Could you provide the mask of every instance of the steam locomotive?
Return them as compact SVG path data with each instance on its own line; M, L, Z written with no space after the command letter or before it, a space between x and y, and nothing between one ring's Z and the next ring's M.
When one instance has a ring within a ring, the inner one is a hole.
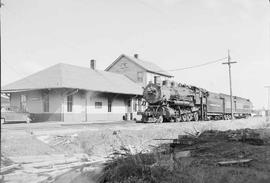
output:
M217 93L210 92L204 89L193 86L172 82L165 80L162 84L154 83L149 83L144 89L143 93L143 97L147 104L148 105L146 109L142 114L142 122L154 122L158 123L167 122L183 122L203 120L218 120L223 119L225 120L233 118L230 113L231 109L230 96L225 94ZM234 96L233 97L233 109L235 118L245 118L251 115L252 105L251 100Z

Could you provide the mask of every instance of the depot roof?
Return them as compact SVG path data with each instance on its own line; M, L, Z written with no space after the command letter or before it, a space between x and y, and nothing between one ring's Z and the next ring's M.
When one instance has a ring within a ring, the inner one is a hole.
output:
M88 68L71 65L69 64L59 63L48 68L33 74L20 80L14 82L4 86L1 88L1 92L13 92L27 90L45 89L62 88L70 88L88 90L104 92L116 93L123 94L142 95L142 87L138 85L125 76L120 74L105 71L95 70Z

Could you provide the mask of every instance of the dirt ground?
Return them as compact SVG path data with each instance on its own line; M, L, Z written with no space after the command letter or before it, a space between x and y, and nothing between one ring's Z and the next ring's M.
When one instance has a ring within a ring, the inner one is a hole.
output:
M270 182L270 128L255 130L249 129L222 131L223 132L214 130L206 131L196 136L181 136L173 143L163 144L155 150L144 154L138 153L134 155L127 153L107 163L102 177L100 182L126 182L130 183L134 182L167 182L176 183L180 182L189 183L236 183L266 183Z
M74 182L77 178L81 182L85 182L85 177L80 175L93 171L90 165L94 162L104 162L108 156L117 149L119 149L124 146L129 148L132 153L145 152L149 152L154 147L162 143L171 141L170 139L176 138L181 135L198 131L213 130L222 130L248 128L254 129L263 128L268 125L263 118L251 118L249 119L230 121L217 121L176 123L148 124L136 123L132 121L124 121L109 123L55 123L51 122L30 124L5 124L1 126L1 180L4 182L66 182L67 177L70 182ZM3 173L2 169L12 165L17 165L19 166ZM10 161L2 161L6 158Z

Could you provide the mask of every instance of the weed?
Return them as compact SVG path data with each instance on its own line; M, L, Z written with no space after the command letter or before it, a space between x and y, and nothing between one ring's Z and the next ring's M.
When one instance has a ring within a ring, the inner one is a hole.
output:
M94 147L94 146L89 144L89 143L86 142L88 141L81 141L81 147L84 151L86 154L90 156L93 155Z
M171 157L171 151L167 143L156 148L150 153L145 154L139 153L134 155L128 154L116 158L106 164L103 175L99 182L125 182L129 183L142 182L159 183L161 182L184 183L241 183L266 182L270 180L269 172L270 168L269 164L270 162L269 156L264 153L270 151L270 145L261 146L253 145L237 141L228 141L226 133L238 133L238 131L219 132L214 130L205 131L197 137L204 141L200 144L196 144L191 157L180 158L176 159ZM254 160L249 166L233 165L226 167L218 166L217 162L224 160L235 159L240 158L250 158ZM242 131L251 131L247 129Z

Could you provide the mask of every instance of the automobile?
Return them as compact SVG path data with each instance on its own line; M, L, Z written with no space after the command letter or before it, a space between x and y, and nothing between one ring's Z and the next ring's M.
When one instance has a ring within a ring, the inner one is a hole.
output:
M22 111L18 108L17 107L13 107L9 106L10 107L2 107L1 110L1 124L10 123L24 122L29 123L31 122L30 113L23 111Z

